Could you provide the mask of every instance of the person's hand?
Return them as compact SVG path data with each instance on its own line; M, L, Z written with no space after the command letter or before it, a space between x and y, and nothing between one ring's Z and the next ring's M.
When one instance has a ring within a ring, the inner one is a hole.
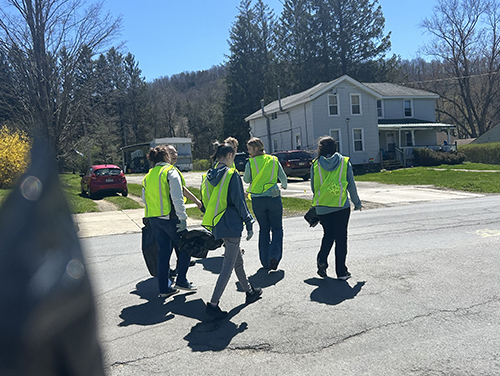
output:
M363 206L362 205L358 207L355 207L354 209L355 211L359 210L360 212L362 210Z
M196 204L199 210L203 212L205 211L203 209L202 211L203 205L204 204L200 201L197 201L199 202L196 202Z
M186 230L187 225L186 220L180 220L180 224L179 222L176 226L177 228L177 232L182 232Z
M246 240L249 241L253 236L254 232L252 230L248 230L250 231L247 231L247 235Z

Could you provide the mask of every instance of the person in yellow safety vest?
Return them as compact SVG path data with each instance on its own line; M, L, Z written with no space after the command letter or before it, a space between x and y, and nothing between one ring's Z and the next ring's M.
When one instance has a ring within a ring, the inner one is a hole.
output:
M183 199L181 178L176 170L172 165L167 163L168 159L168 149L162 145L149 149L148 158L154 165L143 179L143 200L145 204L145 217L149 218L149 221L159 247L158 256L158 281L160 298L166 298L177 293L180 289L190 291L196 291L196 287L188 281L186 276L190 260L190 256L185 252L179 252L178 271L175 286L173 286L170 277L170 261L173 244L178 244L180 239L180 232L186 231L187 216Z
M251 285L248 280L244 269L242 253L240 246L243 224L245 224L247 235L246 239L250 240L253 235L253 224L254 220L246 204L241 177L234 168L230 168L234 162L235 150L230 144L216 144L217 149L213 157L214 161L217 161L217 167L208 171L202 185L202 200L206 210L201 224L211 231L216 239L223 239L225 250L221 271L218 278L210 301L206 306L206 314L218 319L226 317L228 313L220 309L219 302L232 273L233 268L241 286L246 293L246 304L252 303L257 300L262 293L262 289Z
M313 194L313 205L319 218L324 231L319 253L317 257L317 272L322 278L327 278L328 256L335 241L335 267L337 278L341 280L348 280L352 276L346 267L347 245L347 231L351 208L348 193L354 205L354 210L361 210L362 204L358 196L351 164L348 157L343 156L337 152L337 143L331 136L323 136L318 143L318 157L311 166L311 186Z
M249 183L247 191L251 197L253 211L259 225L259 256L262 266L267 269L273 270L277 270L278 265L282 258L283 248L283 229L282 222L283 208L280 191L277 183L280 182L282 189L287 189L287 177L277 157L271 155L265 154L264 145L261 139L254 137L247 142L247 146L250 158L246 164L243 179L245 183Z

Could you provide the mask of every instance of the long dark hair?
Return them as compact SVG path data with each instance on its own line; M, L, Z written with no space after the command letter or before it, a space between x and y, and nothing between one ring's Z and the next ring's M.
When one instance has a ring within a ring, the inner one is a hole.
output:
M167 162L169 156L167 147L164 145L159 145L154 148L150 148L150 149L147 156L148 160L155 164L159 162Z
M325 157L333 155L337 150L337 146L336 142L334 138L330 136L324 136L319 139L318 144L318 158L319 156L323 156Z

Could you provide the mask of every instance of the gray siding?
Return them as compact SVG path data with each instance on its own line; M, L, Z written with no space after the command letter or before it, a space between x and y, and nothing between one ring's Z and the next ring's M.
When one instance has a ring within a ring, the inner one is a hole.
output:
M431 122L436 122L435 107L435 99L413 99L413 118L414 118ZM405 118L404 113L404 99L384 99L384 119L401 119Z

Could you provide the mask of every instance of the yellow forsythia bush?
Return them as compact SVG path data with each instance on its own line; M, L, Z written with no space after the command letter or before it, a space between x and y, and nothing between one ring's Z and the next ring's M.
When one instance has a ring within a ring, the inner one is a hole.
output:
M0 188L11 188L17 180L27 169L30 159L30 154L31 142L25 133L21 131L11 131L4 125L0 130Z

